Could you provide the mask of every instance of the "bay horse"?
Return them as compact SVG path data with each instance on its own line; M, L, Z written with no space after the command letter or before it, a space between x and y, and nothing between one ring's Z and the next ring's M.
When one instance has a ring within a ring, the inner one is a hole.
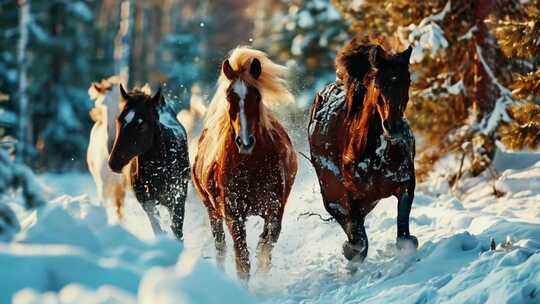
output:
M121 101L121 110L116 119L116 134L113 146L108 161L110 168L115 172L120 172L125 165L131 162L130 181L136 197L149 219L155 235L163 233L159 221L159 216L156 206L163 205L169 210L172 222L171 229L178 240L183 240L184 207L187 194L187 185L190 177L187 136L183 126L176 120L175 115L164 100L159 90L153 97L139 90L125 91L122 85L120 85Z
M284 210L298 167L296 155L289 137L283 126L270 111L268 105L294 102L293 96L286 87L284 77L286 68L271 61L264 52L246 47L238 47L232 51L228 59L223 62L216 92L207 112L192 172L195 188L208 211L212 232L215 242L218 266L222 269L225 256L225 238L223 226L224 218L234 243L237 274L244 283L249 280L251 266L246 241L246 220L248 216L261 216L264 220L263 231L260 235L257 249L258 271L267 272L271 265L271 252L280 235Z
M123 216L123 207L127 186L127 182L126 173L122 174L115 173L109 168L108 163L109 152L111 151L115 135L115 119L120 107L119 103L120 97L118 86L122 80L117 76L112 76L103 80L99 83L93 83L88 90L91 99L95 100L95 105L90 112L90 116L94 123L90 134L87 152L87 165L96 185L98 201L105 207L109 201L114 201L117 217L121 220Z
M393 195L398 199L397 232L397 248L418 246L417 238L411 235L409 229L409 216L414 196L415 184L414 158L415 154L415 139L407 121L403 115L408 102L408 93L410 84L409 61L412 49L411 47L400 53L393 54L383 49L380 45L364 43L359 36L351 40L339 53L336 60L337 80L324 88L316 95L311 110L309 126L309 140L311 156L318 178L325 209L341 226L347 236L347 240L343 245L343 254L346 259L360 262L365 259L368 249L368 240L363 222L367 215L376 205L380 199Z

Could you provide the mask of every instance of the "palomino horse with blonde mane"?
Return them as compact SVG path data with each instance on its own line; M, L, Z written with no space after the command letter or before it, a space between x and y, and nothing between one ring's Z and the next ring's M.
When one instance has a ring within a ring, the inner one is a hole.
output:
M297 159L291 141L284 128L270 112L266 105L293 102L293 97L287 89L283 78L286 71L285 67L278 65L270 60L264 52L244 47L240 47L232 51L229 58L223 62L217 90L211 102L200 139L198 151L193 168L193 180L195 187L208 211L216 248L218 265L222 268L225 256L225 237L223 227L224 218L233 239L236 258L236 267L239 278L247 282L249 278L250 266L249 254L246 242L246 217L251 216L261 216L264 220L264 226L257 248L258 270L264 272L269 270L271 262L271 252L279 237L284 210L297 170Z
M360 38L355 38L339 53L336 62L338 80L325 88L316 95L312 108L309 129L309 137L312 162L318 176L325 208L337 221L342 227L348 238L343 247L343 254L348 260L363 261L368 252L368 240L364 226L364 219L380 199L394 195L398 200L397 231L397 246L399 250L408 244L412 247L418 247L418 240L409 233L409 216L413 200L415 185L414 157L415 151L415 140L410 128L403 115L407 105L410 76L408 68L411 51L410 47L402 53L394 54L387 53L381 46L363 43Z
M121 81L118 76L113 76L103 80L99 83L93 83L88 90L89 95L95 102L95 106L90 112L90 116L95 123L91 130L87 152L87 162L89 170L95 182L97 191L98 200L105 205L110 201L114 201L117 215L120 220L123 216L122 209L124 202L127 183L126 174L121 174L115 173L108 167L108 157L113 145L115 134L115 119L120 107L119 103L120 99L120 95L118 85Z

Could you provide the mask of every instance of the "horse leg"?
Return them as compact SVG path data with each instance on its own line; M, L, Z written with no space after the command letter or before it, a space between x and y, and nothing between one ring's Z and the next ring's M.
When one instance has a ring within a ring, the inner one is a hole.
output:
M341 226L347 236L348 240L345 241L342 246L343 254L348 261L354 260L352 259L363 261L367 255L368 245L368 241L364 225L363 217L358 217L362 219L360 220L355 219L339 202L333 202L327 201L323 196L324 206L327 211Z
M101 206L106 208L105 198L104 191L104 186L102 181L100 180L95 179L97 195L97 198L100 205Z
M122 184L117 184L113 187L115 187L114 192L114 196L116 211L118 219L120 222L123 218L123 208L125 197L125 186Z
M263 231L259 237L259 242L257 248L257 263L258 267L257 271L262 273L266 273L270 270L272 257L271 254L273 248L279 237L281 230L281 225L282 215L280 216L272 216L265 219Z
M367 255L368 249L368 240L364 225L364 217L352 218L350 216L343 228L348 238L348 240L344 242L343 247L343 254L347 260L357 262L355 261L362 262Z
M174 234L179 241L183 241L183 225L184 221L185 209L186 191L178 191L173 197L170 201L172 202L168 206L171 217L171 229Z
M227 219L227 225L232 237L235 251L236 263L237 274L240 280L246 283L249 281L250 271L250 267L249 252L247 246L246 238L246 234L245 219L235 218L237 219Z
M146 201L141 204L143 209L147 215L148 218L152 227L153 231L156 236L160 234L164 234L165 233L162 229L159 222L159 212L156 207L156 201Z
M209 216L211 228L215 243L216 253L217 266L222 270L224 269L224 263L225 259L226 249L225 235L223 225L223 220L220 216L215 216L212 211L209 211Z
M418 246L418 241L416 237L410 234L409 227L409 220L411 208L413 202L414 196L414 184L408 188L403 190L399 195L395 195L398 197L398 204L397 227L397 232L396 247L401 250L405 248L408 244L412 244L416 249Z

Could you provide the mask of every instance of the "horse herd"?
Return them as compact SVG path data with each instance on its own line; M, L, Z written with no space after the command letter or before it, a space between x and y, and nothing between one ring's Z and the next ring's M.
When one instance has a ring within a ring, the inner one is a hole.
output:
M246 220L248 216L261 216L265 222L257 247L258 271L268 271L271 264L271 252L280 235L285 206L297 173L297 155L285 128L270 110L270 106L295 102L285 80L286 68L271 61L264 52L247 47L238 47L232 51L222 65L215 94L206 113L191 173L186 132L159 91L152 95L147 87L126 92L116 77L93 84L89 91L97 104L90 114L95 122L91 133L88 151L88 165L97 185L99 201L114 201L119 219L123 216L122 209L126 186L131 186L137 199L147 214L155 234L162 233L156 206L163 205L169 210L172 220L171 230L180 241L183 237L184 206L190 175L196 191L207 210L214 239L218 266L223 267L226 249L224 227L225 223L233 239L238 277L245 281L249 280L250 262L246 238ZM415 185L414 156L415 146L414 137L404 116L410 83L409 64L411 48L399 53L392 53L377 44L367 43L358 37L349 41L337 55L336 64L337 79L319 92L315 97L310 114L308 133L312 164L315 168L325 209L342 227L347 237L343 247L343 254L349 260L362 262L367 255L368 241L363 220L380 199L393 195L398 198L397 233L397 248L418 247L418 240L409 233L409 220Z

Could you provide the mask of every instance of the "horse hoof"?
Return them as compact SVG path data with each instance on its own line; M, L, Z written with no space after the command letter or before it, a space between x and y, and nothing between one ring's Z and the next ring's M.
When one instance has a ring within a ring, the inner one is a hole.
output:
M362 243L358 244L352 244L348 241L345 241L342 248L343 248L343 254L346 259L350 261L354 261L363 262L365 258L367 255L367 246L363 246Z
M401 251L401 250L412 249L417 249L418 247L418 240L415 236L411 235L407 236L398 236L396 242L396 248Z

